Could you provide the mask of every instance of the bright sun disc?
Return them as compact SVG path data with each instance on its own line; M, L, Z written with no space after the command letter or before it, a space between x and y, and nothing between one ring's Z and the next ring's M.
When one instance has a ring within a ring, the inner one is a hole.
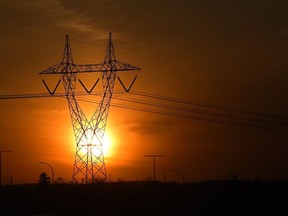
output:
M101 152L102 151L98 148L100 147L99 142L97 139L97 138L91 129L88 129L85 134L85 136L83 136L79 143L79 145L83 145L83 147L80 151L80 153L84 155L85 154L89 151L90 148L92 148L92 151L94 155L99 156ZM112 146L112 142L111 135L106 130L102 144L102 148L104 156L104 157L108 157L111 156L112 151L111 146Z

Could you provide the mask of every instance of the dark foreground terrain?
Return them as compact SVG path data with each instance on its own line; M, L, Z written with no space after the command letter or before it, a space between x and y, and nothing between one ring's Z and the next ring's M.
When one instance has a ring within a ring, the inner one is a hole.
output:
M133 182L97 183L89 185L58 184L52 185L39 185L35 184L4 186L0 189L0 215L84 215L189 215L193 216L214 215L226 216L241 215L269 215L273 216L278 215L288 215L288 181L277 182L265 181L208 181L206 182L190 183L182 184L178 183L150 182Z

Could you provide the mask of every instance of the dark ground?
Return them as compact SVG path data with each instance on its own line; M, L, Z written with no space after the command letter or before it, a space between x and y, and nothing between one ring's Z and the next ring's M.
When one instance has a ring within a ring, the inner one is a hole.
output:
M39 185L35 184L4 186L0 190L0 215L88 215L187 215L196 216L217 215L226 216L241 215L245 216L250 215L269 215L273 216L278 215L288 216L288 181L244 181L236 180L234 181L208 181L204 182L180 184L181 183L147 182L132 182L98 183L87 185L59 184L49 185Z

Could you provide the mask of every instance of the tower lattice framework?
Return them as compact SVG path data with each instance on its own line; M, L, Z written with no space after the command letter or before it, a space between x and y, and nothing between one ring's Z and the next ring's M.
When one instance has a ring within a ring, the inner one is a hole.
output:
M107 177L103 149L103 141L108 118L109 111L116 77L127 93L130 90L136 79L137 74L127 90L117 73L123 71L140 71L140 68L116 60L112 39L112 35L110 32L106 48L104 62L96 64L88 64L82 65L74 63L68 36L67 34L66 37L65 46L62 61L59 63L39 73L41 76L47 74L61 75L61 77L52 92L43 79L42 80L45 86L51 95L53 96L60 83L62 80L70 113L76 144L76 149L73 172L72 182L77 183L92 183L96 181L106 181ZM90 120L85 115L83 111L77 102L75 89L77 81L81 84L88 94L90 94L100 79L98 78L91 90L87 90L87 89L81 80L77 78L77 73L91 73L93 72L100 72L102 81L103 91L103 95L97 107Z

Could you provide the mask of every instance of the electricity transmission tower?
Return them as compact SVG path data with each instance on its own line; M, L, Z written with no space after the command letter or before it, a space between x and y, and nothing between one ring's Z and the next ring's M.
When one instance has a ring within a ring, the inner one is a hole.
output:
M137 77L137 74L128 88L126 88L117 73L123 71L140 71L140 68L116 60L112 39L112 35L110 32L109 35L104 62L96 64L87 64L83 65L75 64L73 60L72 52L67 34L66 37L65 47L62 60L61 62L39 73L40 75L49 74L57 74L61 76L55 88L51 91L43 79L42 80L45 86L51 95L53 95L62 80L69 109L76 142L76 149L73 172L72 181L75 183L92 183L96 181L106 181L107 177L103 151L103 141L114 87L116 77L126 92L129 92ZM88 90L80 79L76 78L78 73L91 73L94 72L100 72L102 81L103 95L97 107L90 120L85 115L78 103L75 97L75 89L77 81L78 80L82 87L86 90L87 94L90 94L99 81L99 77L95 82L92 88Z

